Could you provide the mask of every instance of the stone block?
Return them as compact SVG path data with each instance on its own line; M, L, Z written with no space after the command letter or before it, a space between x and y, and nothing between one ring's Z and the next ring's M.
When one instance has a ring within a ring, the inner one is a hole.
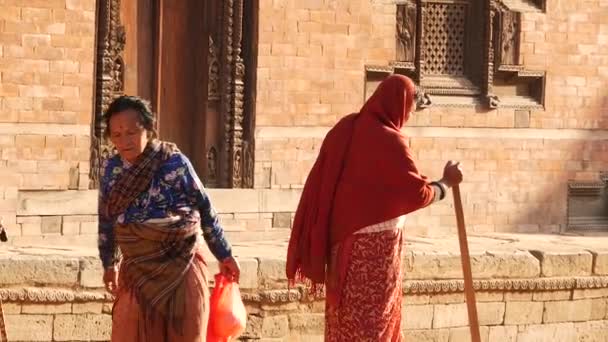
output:
M80 231L80 223L78 222L65 222L65 220L62 224L61 230L61 234L64 235L79 235Z
M262 328L263 318L256 314L249 313L247 319L247 323L246 328L241 337L247 339L254 339L256 340L262 338Z
M259 213L260 204L259 206L260 199L260 191L256 189L207 189L212 204L218 213Z
M464 293L442 293L438 294L435 294L431 296L430 295L429 302L431 304L447 304L462 303L466 300L465 299Z
M268 337L277 338L286 336L289 332L289 321L287 315L279 315L277 316L268 316L263 318L261 333L262 337Z
M325 341L325 337L323 333L323 332L320 334L315 335L299 334L293 334L289 335L288 340L290 342L323 342ZM278 339L280 342L284 341L284 339Z
M40 236L42 233L42 228L41 223L22 223L21 226L21 235L26 236Z
M576 341L590 341L604 342L608 341L608 320L602 320L600 321L592 321L580 323L575 323L574 325L576 332Z
M403 329L413 330L418 329L431 329L433 321L434 305L404 305L402 308L402 325Z
M94 190L81 191L69 190L67 191L20 191L18 199L19 203L17 210L17 215L22 216L33 216L37 215L48 216L79 215L97 215L97 202L98 192Z
M562 251L558 252L536 251L531 252L540 260L541 268L541 275L545 277L576 276L581 276L592 275L593 257L590 252L582 251Z
M608 252L593 252L594 258L594 262L593 273L596 275L608 275Z
M491 342L517 342L517 336L518 328L515 326L493 326L489 328L489 335L488 340Z
M258 289L258 276L259 264L257 259L244 259L238 258L238 261L241 267L241 273L240 277L239 286L244 289Z
M81 258L79 267L80 273L80 285L87 288L104 288L103 279L103 268L101 262L96 258L89 257L87 258Z
M543 318L543 323L576 322L601 319L606 318L606 299L589 299L566 301L544 302L545 308Z
M10 259L0 259L0 284L5 285L36 285L40 284L51 285L64 285L70 287L78 284L78 260L69 258L53 258L45 257L17 256Z
M81 222L80 225L80 234L83 235L96 235L98 232L98 222L96 221L88 221L86 222Z
M8 338L12 341L52 341L53 337L53 315L15 315L7 314L5 317L5 321Z
M572 290L559 290L555 291L549 291L533 292L533 301L545 302L546 301L561 301L568 300L572 299Z
M456 342L471 341L471 335L469 327L462 327L460 328L456 328L450 329L449 334L449 342ZM489 339L489 327L483 326L479 326L480 337L482 342L492 342Z
M504 319L505 315L505 302L478 302L477 307L479 322L480 325L499 325L503 324Z
M506 293L505 294L505 300L506 302L519 301L531 301L533 297L533 293L531 292L508 292Z
M87 341L106 341L110 339L111 333L111 315L103 314L82 314L80 315L72 314L70 315L56 315L53 326L53 335L54 341L72 341L76 340Z
M542 302L506 302L506 309L504 321L504 325L517 325L538 324L542 323L543 315L543 310L544 306Z
M42 224L41 228L43 234L59 234L61 233L62 221L62 217L60 216L44 216L41 220L41 224Z
M497 292L476 292L475 297L476 295L476 301L479 302L500 302L505 301L505 294L501 292L495 291Z
M289 303L265 304L262 304L260 307L261 310L269 313L270 312L274 311L279 312L297 312L299 308L299 304L295 302L291 302ZM283 292L283 290L275 290L278 291Z
M405 341L428 342L449 342L450 331L447 329L434 329L432 330L426 329L422 330L404 330L403 333Z
M577 299L598 298L608 298L608 288L602 288L598 289L577 289L573 290L572 295L572 299L576 300Z
M529 128L530 126L530 111L520 110L516 110L515 113L515 127L518 128Z
M404 297L403 301L405 305L416 305L429 304L431 296L429 295L412 294L408 294Z
M466 304L462 303L463 304L453 304L441 305L439 304L434 306L433 321L432 323L433 329L442 328L460 327L468 325L468 316L467 311Z
M573 323L562 323L558 324L528 325L519 327L517 342L577 342L576 337L576 333Z
M513 252L487 252L483 254L471 255L471 263L472 271L477 279L492 278L524 278L537 277L540 273L540 266L538 260L529 253L521 251ZM405 264L406 271L405 275L406 279L447 279L462 278L462 269L460 256L444 252L436 252L430 253L415 251L407 255Z
M10 303L4 302L2 305L3 310L4 314L20 314L22 311L22 305L19 303Z
M275 287L279 284L285 284L287 280L285 271L286 267L285 261L281 259L277 259L261 258L259 261L259 283L264 287Z
M103 303L89 302L91 303L73 303L71 308L73 314L101 314L103 311Z
M290 228L291 226L291 222L292 214L290 213L274 213L273 216L272 223L272 227L275 228Z
M301 190L295 189L284 189L282 190L261 190L260 205L259 212L295 212L301 196Z
M318 334L323 335L325 323L325 315L318 313L299 313L295 314L289 314L289 327L291 335L301 335Z
M71 313L71 303L64 303L62 304L24 304L22 307L22 314L60 314Z

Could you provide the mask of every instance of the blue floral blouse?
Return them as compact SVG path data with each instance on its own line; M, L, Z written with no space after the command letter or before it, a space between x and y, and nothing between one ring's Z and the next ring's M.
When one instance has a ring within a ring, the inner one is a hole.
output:
M123 160L117 155L105 161L103 166L104 172L100 183L99 200L99 215L98 240L99 254L104 268L115 265L115 244L113 227L115 223L141 223L149 219L166 218L169 214L188 209L198 209L201 216L201 224L204 238L210 250L218 260L223 260L232 255L231 246L227 241L220 223L201 182L187 157L181 153L175 153L161 166L152 180L149 190L139 195L129 207L126 212L116 218L116 222L105 214L104 206L111 189L121 174L131 166L128 162Z

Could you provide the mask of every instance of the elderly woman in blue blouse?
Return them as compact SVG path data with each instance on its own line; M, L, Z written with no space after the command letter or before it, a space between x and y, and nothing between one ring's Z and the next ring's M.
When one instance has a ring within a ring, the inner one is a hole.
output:
M201 232L211 252L220 262L220 271L238 282L240 270L207 195L188 158L180 152L175 145L155 139L154 119L148 103L137 97L123 96L113 101L105 114L106 134L119 153L105 162L100 187L99 210L99 251L104 270L103 280L107 290L114 294L112 341L164 341L192 342L205 340L208 317L208 294L206 267L200 248L199 238Z

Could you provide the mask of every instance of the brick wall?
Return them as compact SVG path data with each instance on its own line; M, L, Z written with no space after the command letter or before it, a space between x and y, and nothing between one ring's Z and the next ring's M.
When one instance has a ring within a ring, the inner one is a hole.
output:
M256 126L308 126L331 126L343 115L357 110L363 98L364 70L365 63L382 64L394 56L394 44L393 33L395 25L394 6L382 1L355 0L351 1L325 1L319 0L297 1L283 1L261 0L260 5L260 14ZM258 137L256 141L256 160L255 187L296 188L301 187L314 160L322 138L290 139L284 136L271 139Z
M0 213L13 236L20 235L22 226L26 234L31 233L29 227L49 227L53 231L57 230L56 218L16 218L18 190L87 189L88 185L90 129L92 115L94 71L95 0L32 0L28 1L3 1L0 15Z
M546 109L529 111L434 107L416 113L406 130L422 171L435 179L439 176L446 159L462 159L467 172L463 191L468 223L475 231L558 231L565 221L567 179L595 179L600 171L606 169L604 120L608 111L608 94L604 88L608 80L608 7L605 1L591 0L583 2L549 2L547 13L524 13L521 56L527 68L546 70ZM20 216L18 209L22 191L88 189L90 127L93 107L95 0L50 0L46 1L4 1L0 16L0 214L13 235L57 234L57 220L61 222L61 234L93 233L94 212L79 213L57 212L48 215L29 212ZM324 134L341 116L359 109L364 100L365 64L384 65L395 56L395 3L388 0L321 0L289 1L261 0L260 6L255 187L259 189L300 189L315 159ZM249 229L267 229L288 221L289 213L282 209L254 213L221 209L228 224ZM446 232L455 228L449 201L411 216L410 228L421 233ZM276 212L285 217L275 220Z
M417 112L404 131L411 136L411 144L423 172L434 178L440 177L443 165L448 158L462 160L466 171L463 189L468 225L476 231L554 232L564 228L566 216L566 184L569 179L596 179L599 172L608 168L603 130L608 110L608 68L608 5L605 1L548 1L547 13L527 12L523 14L521 58L527 69L547 71L545 109L526 111L510 109L452 108L436 106ZM359 110L364 98L364 64L386 65L395 56L395 1L339 1L304 1L300 2L262 1L260 12L260 48L258 82L256 174L256 188L301 188L326 131L317 128L332 125L340 116ZM410 228L422 233L446 232L454 229L453 209L449 201L411 216Z

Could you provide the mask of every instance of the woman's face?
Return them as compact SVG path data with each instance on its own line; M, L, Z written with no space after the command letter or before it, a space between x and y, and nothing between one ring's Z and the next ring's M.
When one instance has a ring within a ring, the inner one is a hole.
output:
M110 140L117 149L120 156L129 162L133 163L144 150L148 142L148 136L147 131L142 124L139 113L133 109L129 109L115 114L109 119L109 136Z

